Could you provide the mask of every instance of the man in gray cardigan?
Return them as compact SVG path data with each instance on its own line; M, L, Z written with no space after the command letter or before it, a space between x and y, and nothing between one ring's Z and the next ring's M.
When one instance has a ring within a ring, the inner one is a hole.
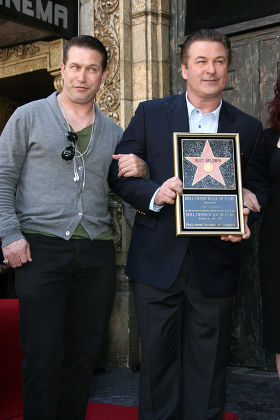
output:
M101 349L104 333L111 313L115 292L115 265L113 239L108 208L108 190L107 177L112 155L122 135L122 129L100 112L94 101L97 93L107 74L107 53L103 45L98 39L88 36L73 37L66 47L61 68L64 85L62 93L55 92L47 98L32 102L17 109L8 122L1 136L0 151L0 234L5 262L16 269L16 289L20 304L20 332L21 344L25 357L23 363L23 400L25 420L84 420L94 365ZM133 156L122 156L126 166L125 176L142 176L145 165Z

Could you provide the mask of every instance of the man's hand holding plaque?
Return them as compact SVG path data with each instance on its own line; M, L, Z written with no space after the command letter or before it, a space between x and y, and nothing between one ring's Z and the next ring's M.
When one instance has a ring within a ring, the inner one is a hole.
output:
M176 199L177 194L181 196L183 189L183 185L181 180L177 177L173 177L168 179L161 185L155 197L155 204L161 206L165 204L174 204Z
M242 236L238 235L223 235L221 236L221 240L225 241L236 242L241 242L241 240L249 239L251 235L251 234L250 230L248 226L248 217L250 212L249 208L244 208L243 211L244 220L245 232Z

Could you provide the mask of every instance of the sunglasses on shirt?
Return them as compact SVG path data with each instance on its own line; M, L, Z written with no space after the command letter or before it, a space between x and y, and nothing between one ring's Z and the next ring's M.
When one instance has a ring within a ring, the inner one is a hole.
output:
M66 147L62 150L61 155L62 159L66 161L72 161L75 155L75 147L78 141L78 134L74 132L69 131L64 133L67 140L71 143L71 145Z

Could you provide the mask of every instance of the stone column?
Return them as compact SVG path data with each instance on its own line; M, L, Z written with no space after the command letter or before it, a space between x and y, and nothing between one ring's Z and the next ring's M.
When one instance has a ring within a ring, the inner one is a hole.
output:
M122 114L121 115L121 121L123 126L127 126L139 102L150 99L169 95L170 80L169 63L169 4L168 0L132 0L128 2L125 0L120 0L120 21L121 25L120 36L120 91L121 97L120 102Z

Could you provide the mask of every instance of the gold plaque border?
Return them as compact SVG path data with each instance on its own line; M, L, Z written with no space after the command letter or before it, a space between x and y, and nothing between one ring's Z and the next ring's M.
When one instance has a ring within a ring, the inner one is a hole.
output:
M243 214L243 201L242 184L241 163L241 159L239 135L238 133L199 133L173 132L173 139L174 163L174 175L182 180L182 175L180 169L180 158L178 151L178 140L184 138L194 138L204 140L210 137L213 139L226 138L233 139L235 148L234 154L236 167L236 181L237 185L236 192L238 200L238 204L237 208L238 212L239 229L234 229L224 230L220 229L196 230L187 230L183 228L182 213L182 196L177 195L175 208L176 220L176 236L210 236L233 235L243 235L245 232L245 228ZM198 193L202 194L201 188Z

